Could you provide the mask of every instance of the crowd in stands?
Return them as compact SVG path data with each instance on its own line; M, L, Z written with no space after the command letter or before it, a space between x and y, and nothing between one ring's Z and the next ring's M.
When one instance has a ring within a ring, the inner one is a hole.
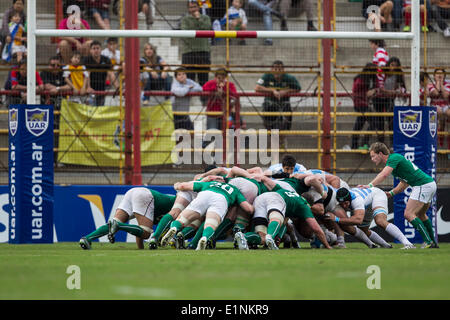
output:
M211 70L211 46L217 44L214 39L202 38L181 39L180 47L182 67L177 69L172 78L169 66L158 53L155 45L146 42L140 59L141 77L142 99L143 105L149 100L148 91L154 90L172 92L173 111L189 111L191 97L185 95L191 92L211 92L209 96L200 96L206 111L221 111L226 103L226 92L229 92L230 119L225 122L218 116L207 116L207 128L223 129L223 124L232 127L236 125L234 117L236 103L239 99L235 84L231 82L225 69ZM54 103L57 108L62 97L81 103L101 106L105 105L105 95L96 93L119 88L119 75L124 66L118 47L118 38L109 38L103 43L89 38L59 37L56 54L50 58L46 69L36 73L37 93L45 92L40 101ZM301 6L306 15L308 31L316 31L314 24L315 14L312 0L247 0L231 0L229 8L225 8L225 0L187 0L187 11L180 19L179 28L183 30L251 30L247 16L248 11L261 15L265 30L273 30L273 15L280 21L280 30L288 30L288 13L291 8ZM355 78L352 90L355 111L392 112L396 98L406 99L407 88L401 70L401 63L399 57L389 57L385 43L381 40L370 40L369 44L374 52L373 58ZM8 95L6 104L26 102L26 27L25 0L13 0L10 7L4 12L0 33L1 59L12 66L4 86L5 90L17 90L17 94ZM60 20L59 29L70 29L111 28L110 13L118 15L119 0L64 0L63 5L64 19ZM262 107L263 111L291 112L290 95L301 91L299 80L284 71L283 61L275 58L270 72L260 78L255 85L255 91L266 95ZM411 9L411 0L362 0L362 15L369 19L373 14L373 6L379 6L380 31L410 31ZM444 69L438 69L431 77L424 73L421 94L431 100L422 103L437 106L440 122L440 130L445 130L446 121L450 118L450 80L446 80ZM450 29L445 20L450 18L450 0L422 0L421 5L422 30L427 32L434 31L431 23L435 22L445 37L450 37ZM361 130L367 121L369 129L379 131L392 130L392 120L386 121L385 117L371 117L361 116L356 118L353 130ZM292 123L292 116L262 116L265 129L290 130ZM147 30L153 27L152 1L148 0L139 0L139 9L145 16ZM175 115L175 128L193 129L193 125L188 115ZM351 138L351 148L369 148L369 137L363 136L360 144L358 135ZM274 45L272 39L264 39L264 45ZM384 142L384 136L380 134L377 140ZM237 45L246 45L245 40L240 40ZM210 72L214 72L214 78L209 80ZM246 123L241 119L241 127ZM425 20L425 1L427 15ZM94 21L92 27L88 21Z

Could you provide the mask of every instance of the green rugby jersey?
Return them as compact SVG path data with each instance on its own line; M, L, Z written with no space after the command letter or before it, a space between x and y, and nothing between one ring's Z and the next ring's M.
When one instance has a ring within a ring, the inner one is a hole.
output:
M236 202L239 204L245 201L247 201L238 188L235 187L228 184L214 181L210 182L194 182L194 191L199 192L209 190L223 195L226 199L229 207L230 207Z
M304 183L304 179L290 178L284 178L279 180L284 181L290 185L295 189L298 194L301 194L305 192L309 191L310 187L308 186Z
M307 201L301 196L298 193L289 191L281 188L278 184L276 187L272 189L272 192L276 192L282 197L286 204L286 208L285 217L296 217L304 219L309 218L314 218L314 216Z
M158 216L163 215L169 212L172 208L176 198L176 195L164 194L150 188L148 188L152 194L154 199L154 215L155 219Z
M392 172L393 176L399 179L403 180L411 186L420 186L434 181L430 176L425 173L420 169L412 162L408 160L400 154L394 153L389 155L386 165L394 169Z

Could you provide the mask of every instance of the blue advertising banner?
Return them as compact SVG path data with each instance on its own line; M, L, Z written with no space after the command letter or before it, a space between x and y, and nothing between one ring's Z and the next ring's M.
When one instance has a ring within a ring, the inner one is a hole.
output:
M412 162L419 168L434 179L436 178L436 160L437 138L437 113L435 107L429 107L425 106L413 107L394 107L393 132L393 144L394 152L401 154L408 160ZM408 187L404 193L399 194L394 197L394 222L412 243L421 243L423 241L420 235L414 228L404 217L404 211L412 188ZM431 220L436 233L436 195L427 213ZM394 187L398 184L400 180L394 179ZM435 235L437 239L437 232Z
M9 168L9 243L53 243L53 105L10 105L9 110L9 138L8 142L9 150L8 160Z

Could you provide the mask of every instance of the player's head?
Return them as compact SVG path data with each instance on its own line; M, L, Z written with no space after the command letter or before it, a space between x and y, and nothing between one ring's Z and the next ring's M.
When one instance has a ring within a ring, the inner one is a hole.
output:
M351 196L350 191L346 188L341 188L337 190L336 195L336 199L341 207L346 210L348 209L351 203Z
M282 160L282 164L283 172L285 172L291 174L294 172L295 167L296 163L296 159L291 155L285 155Z
M389 149L384 143L380 142L376 142L371 145L369 149L371 161L378 165L386 161L390 153Z

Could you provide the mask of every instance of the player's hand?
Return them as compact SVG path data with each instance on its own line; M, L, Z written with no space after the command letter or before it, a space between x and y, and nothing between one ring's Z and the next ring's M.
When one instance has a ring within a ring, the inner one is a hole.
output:
M182 183L178 182L174 184L174 188L175 190L179 190L180 184Z
M327 221L335 221L335 215L332 213L327 213L325 214L324 215L324 219Z
M385 192L386 195L388 199L392 197L392 196L389 192Z

